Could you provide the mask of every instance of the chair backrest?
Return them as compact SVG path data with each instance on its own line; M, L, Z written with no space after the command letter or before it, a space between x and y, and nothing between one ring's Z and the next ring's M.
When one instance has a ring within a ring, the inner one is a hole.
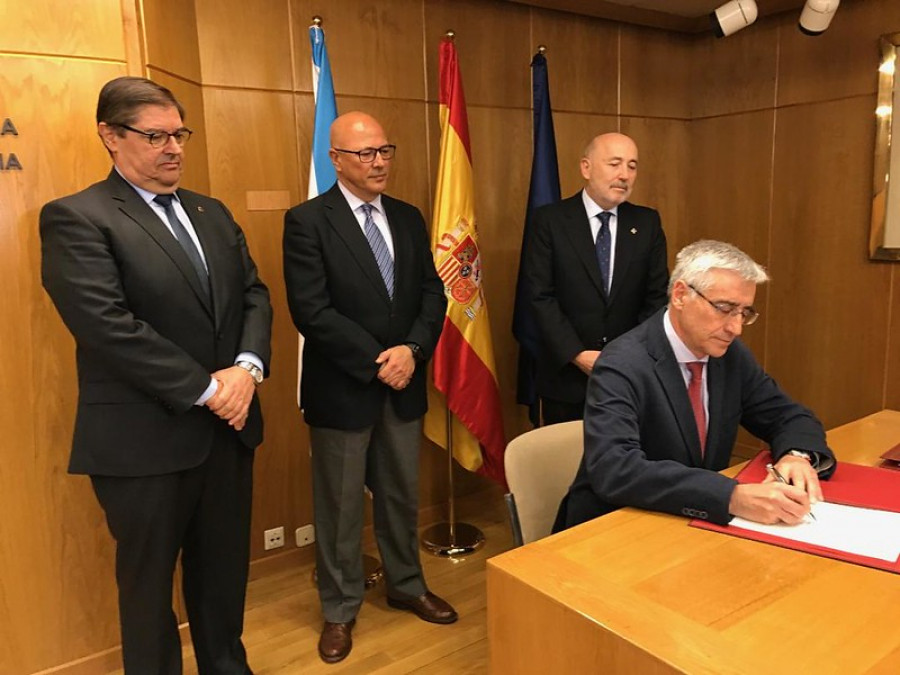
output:
M515 521L517 512L522 543L528 543L546 536L550 533L561 500L573 481L583 454L583 421L574 421L537 428L515 438L507 446L504 460L507 481L513 498L510 510L513 531L515 537L517 525Z

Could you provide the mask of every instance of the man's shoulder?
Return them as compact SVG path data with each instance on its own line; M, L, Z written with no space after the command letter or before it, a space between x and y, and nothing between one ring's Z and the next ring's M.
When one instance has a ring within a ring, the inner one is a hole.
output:
M541 215L548 218L558 217L564 214L578 213L579 207L586 217L581 190L571 196L539 207L535 211L536 215Z
M659 213L656 209L626 201L619 205L618 212L620 217L648 219L659 222L660 218Z
M661 340L666 339L662 326L662 309L640 324L612 340L602 351L602 356L612 361L627 364L634 362L635 358L640 355L651 357L663 347Z

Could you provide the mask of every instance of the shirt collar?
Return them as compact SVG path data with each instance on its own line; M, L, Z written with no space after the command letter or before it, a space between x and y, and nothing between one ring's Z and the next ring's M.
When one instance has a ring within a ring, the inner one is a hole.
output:
M706 363L710 359L708 355L698 359L683 342L676 332L671 322L668 308L663 316L664 331L678 363L681 364L700 361Z
M369 202L364 201L350 191L338 180L337 184L351 209L354 213L357 212L362 205L367 203L380 213L384 213L381 202L381 195L379 194Z
M618 205L610 209L604 209L601 207L590 197L584 188L582 192L583 203L589 220L595 217L601 212L606 211L611 213L617 217L617 211Z

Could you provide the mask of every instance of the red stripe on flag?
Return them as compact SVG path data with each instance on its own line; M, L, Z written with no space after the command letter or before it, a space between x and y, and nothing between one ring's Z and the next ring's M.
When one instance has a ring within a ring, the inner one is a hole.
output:
M459 68L457 54L453 41L447 37L441 41L439 58L440 70L440 103L447 106L449 110L449 122L456 132L462 143L471 164L470 140L461 74Z
M449 409L478 440L482 449L483 465L480 472L506 486L503 458L505 450L505 442L499 393L495 377L449 317L445 319L442 333L434 355L434 385L445 395Z

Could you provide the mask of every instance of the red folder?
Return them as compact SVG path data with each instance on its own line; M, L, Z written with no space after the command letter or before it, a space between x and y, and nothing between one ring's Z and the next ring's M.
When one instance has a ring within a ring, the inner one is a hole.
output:
M825 500L829 502L895 512L900 512L900 472L840 461L831 479L821 483ZM696 519L691 521L691 526L767 543L896 573L900 573L900 558L892 562L794 541L733 526L722 526ZM742 483L760 483L767 475L766 464L772 461L769 451L763 450L735 477ZM893 535L900 536L900 532Z

